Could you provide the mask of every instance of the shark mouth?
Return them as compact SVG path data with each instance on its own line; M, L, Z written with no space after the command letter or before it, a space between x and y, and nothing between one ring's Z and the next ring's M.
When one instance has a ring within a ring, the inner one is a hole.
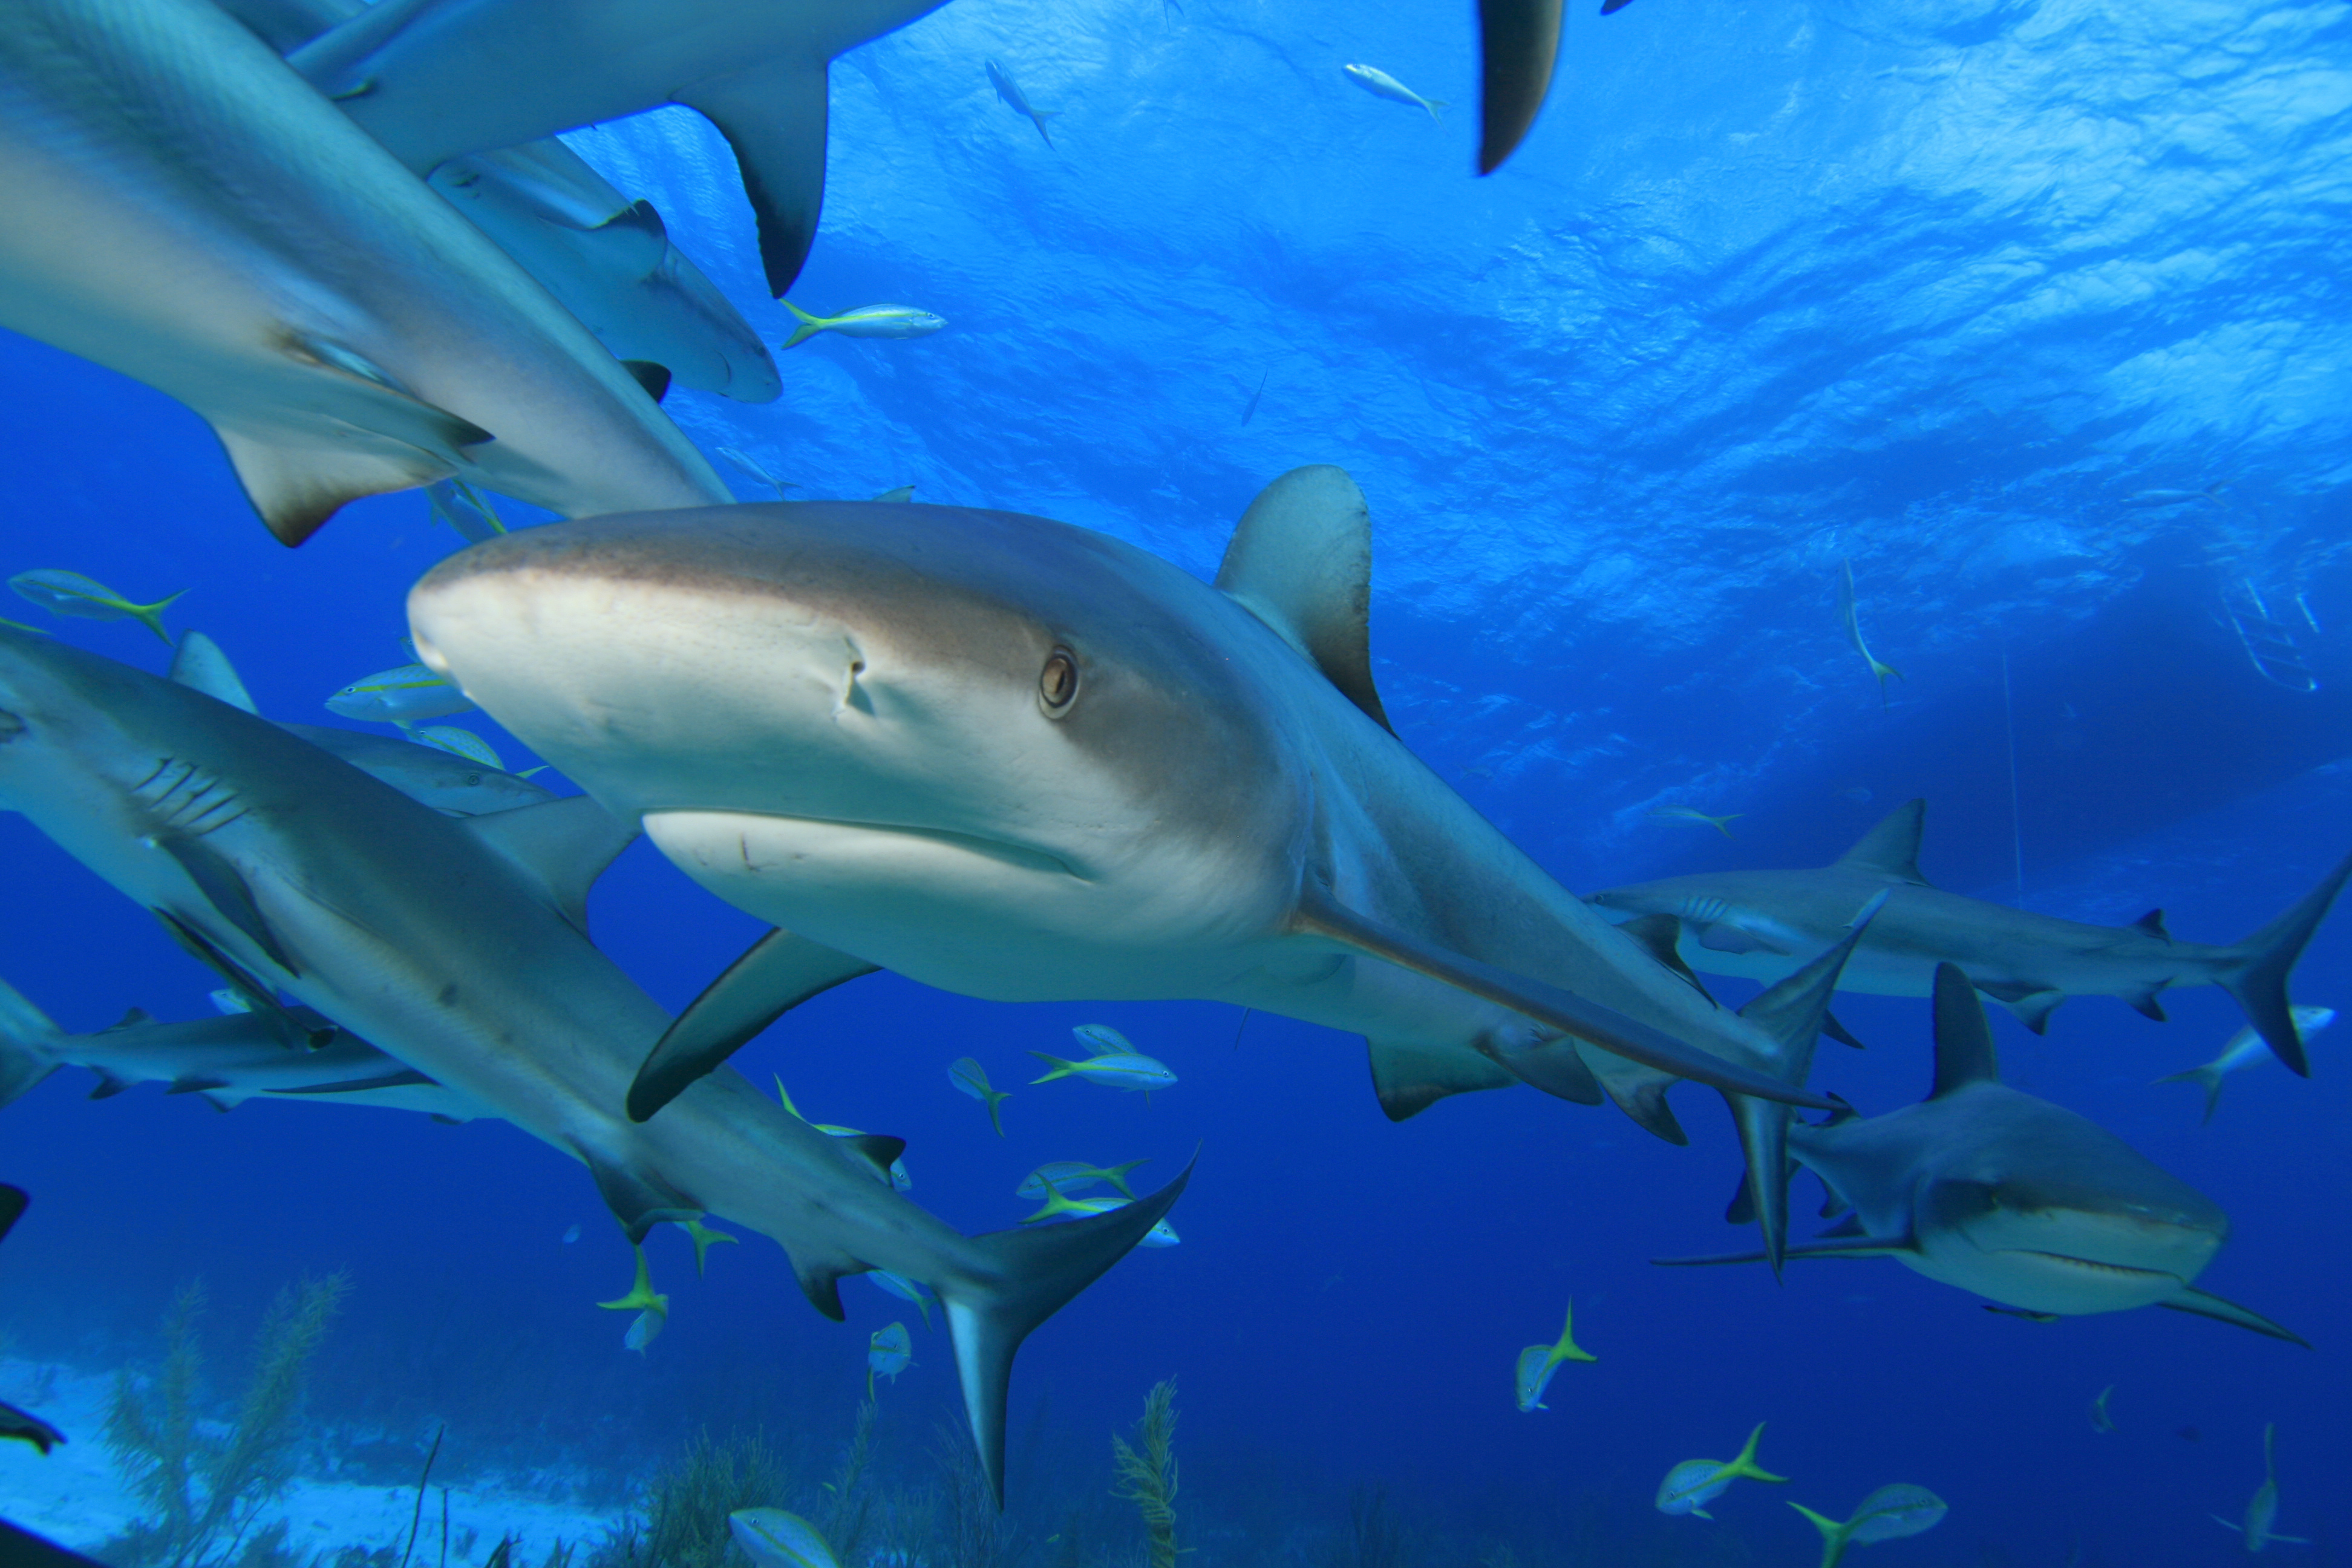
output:
M2081 1271L2098 1278L2118 1281L2131 1281L2153 1287L2167 1283L2176 1287L2186 1285L2187 1281L2179 1275L2167 1270L2145 1268L2100 1261L2071 1255L2027 1248L2006 1249L2011 1256Z
M765 865L757 840L764 836L753 825L771 825L782 835L807 829L849 836L879 836L937 845L942 848L1035 872L1058 875L1084 884L1097 879L1055 852L1016 841L916 825L777 813L677 810L646 812L644 818L649 835L659 844L664 840L663 825L677 825L688 818L721 819L734 825L738 857L745 872L754 875L783 868L784 861Z

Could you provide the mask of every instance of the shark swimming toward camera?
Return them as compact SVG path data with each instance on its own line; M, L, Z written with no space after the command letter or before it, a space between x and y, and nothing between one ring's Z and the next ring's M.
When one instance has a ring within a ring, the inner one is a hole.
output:
M1129 1251L1172 1207L1185 1177L1115 1213L1053 1226L966 1238L896 1193L887 1171L905 1145L893 1138L833 1139L727 1069L696 1080L656 1123L635 1124L621 1110L633 1072L670 1018L584 935L584 900L593 877L635 836L583 796L460 820L440 815L257 717L193 689L48 640L0 629L0 807L16 810L103 879L146 908L250 999L285 991L413 1068L585 1164L633 1243L659 1223L719 1214L780 1242L812 1304L839 1321L841 1277L879 1268L923 1284L945 1304L976 1447L992 1484L1001 1482L1005 1400L1013 1355L1025 1336Z
M1813 870L1737 871L1689 875L1595 892L1589 901L1616 914L1679 921L1678 952L1695 969L1772 982L1786 976L1842 929L1861 900L1884 891L1888 900L1838 982L1843 989L1890 995L1928 995L1937 964L1954 963L1986 994L2005 1004L2036 1034L2045 1031L2050 1013L2071 994L2117 996L2151 1019L2165 1019L2158 994L2168 987L2217 984L2235 998L2265 1044L2295 1072L2308 1077L2306 1055L2287 998L2288 975L2352 872L2352 857L2340 863L2291 910L2238 943L2219 945L2177 941L2158 910L2128 926L2107 928L2030 912L1935 889L1917 866L1926 803L1915 800L1896 809L1832 865Z
M679 102L710 120L733 149L757 225L770 292L780 297L798 275L818 225L826 166L829 62L839 55L918 20L944 0L622 0L584 8L570 0L385 0L292 53L292 64L412 170L428 174L448 161Z
M2229 1221L2219 1206L2089 1120L2002 1084L1986 1012L1969 980L1956 964L1938 964L1933 988L1935 1063L1932 1093L1920 1104L1864 1120L1846 1110L1826 1124L1790 1126L1786 1142L1790 1159L1813 1172L1851 1215L1815 1242L1788 1247L1789 1258L1892 1258L1925 1276L2030 1314L2086 1315L2154 1305L2209 1317L2296 1343L2307 1342L2266 1318L2192 1286L2228 1237ZM1673 1266L1763 1260L1759 1252L1720 1258L1659 1259Z
M564 515L724 502L730 492L635 379L520 268L290 71L264 41L206 0L25 0L0 31L0 163L15 217L0 233L0 323L142 380L187 405L213 426L251 502L282 542L299 543L348 500L457 475Z
M1310 467L1275 481L1242 519L1214 586L1108 536L1034 517L936 506L809 502L609 519L501 537L444 562L411 595L418 654L713 892L779 926L693 1005L631 1090L631 1114L653 1117L667 1096L807 995L878 966L961 994L999 1000L1218 999L1365 1036L1382 1107L1400 1120L1452 1093L1527 1081L1590 1104L1609 1094L1653 1132L1683 1141L1663 1093L1686 1077L1732 1094L1760 1161L1771 1101L1817 1102L1784 1079L1786 1053L1811 1053L1836 964L1829 961L1733 1014L1631 932L1611 927L1528 859L1396 740L1373 687L1367 638L1370 531L1362 495L1340 469Z

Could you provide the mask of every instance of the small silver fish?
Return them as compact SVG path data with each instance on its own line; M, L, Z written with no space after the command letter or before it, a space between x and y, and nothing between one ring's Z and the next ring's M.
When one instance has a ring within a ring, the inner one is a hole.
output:
M1342 67L1343 72L1364 90L1377 97L1424 109L1434 121L1442 122L1441 110L1448 105L1445 100L1428 100L1414 92L1385 71L1365 64L1349 64Z

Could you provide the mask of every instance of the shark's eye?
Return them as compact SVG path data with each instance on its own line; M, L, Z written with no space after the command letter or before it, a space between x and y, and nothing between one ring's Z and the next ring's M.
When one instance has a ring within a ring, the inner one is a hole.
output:
M1046 660L1040 676L1039 689L1041 701L1048 716L1060 717L1071 708L1077 694L1079 684L1078 669L1074 657L1066 647L1056 647Z

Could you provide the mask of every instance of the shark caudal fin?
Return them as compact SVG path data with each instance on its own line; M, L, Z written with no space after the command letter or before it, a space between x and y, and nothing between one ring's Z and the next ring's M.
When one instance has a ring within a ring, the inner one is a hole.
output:
M1838 980L1852 952L1889 895L1881 891L1858 912L1844 936L1813 961L1760 994L1740 1010L1740 1016L1771 1041L1766 1069L1792 1087L1802 1088L1809 1074L1817 1039L1828 1026L1828 1011ZM1762 1232L1766 1257L1779 1276L1788 1235L1789 1166L1787 1131L1791 1110L1785 1103L1727 1092L1725 1096L1739 1131L1752 1208Z
M40 1083L59 1065L51 1052L62 1035L56 1026L46 1015L5 982L0 982L0 1107L9 1104Z
M1190 1164L1157 1194L1091 1217L1060 1224L992 1233L971 1239L991 1267L985 1276L927 1281L943 1302L971 1434L984 1475L1000 1509L1003 1505L1006 1407L1012 1361L1026 1336L1118 1262L1165 1217L1183 1191L1194 1168Z
M2235 946L2236 959L2216 977L2219 983L2237 1000L2250 1022L2280 1060L2299 1076L2309 1077L2308 1058L2289 1004L2286 984L2288 975L2352 873L2352 856L2348 856L2287 912Z

